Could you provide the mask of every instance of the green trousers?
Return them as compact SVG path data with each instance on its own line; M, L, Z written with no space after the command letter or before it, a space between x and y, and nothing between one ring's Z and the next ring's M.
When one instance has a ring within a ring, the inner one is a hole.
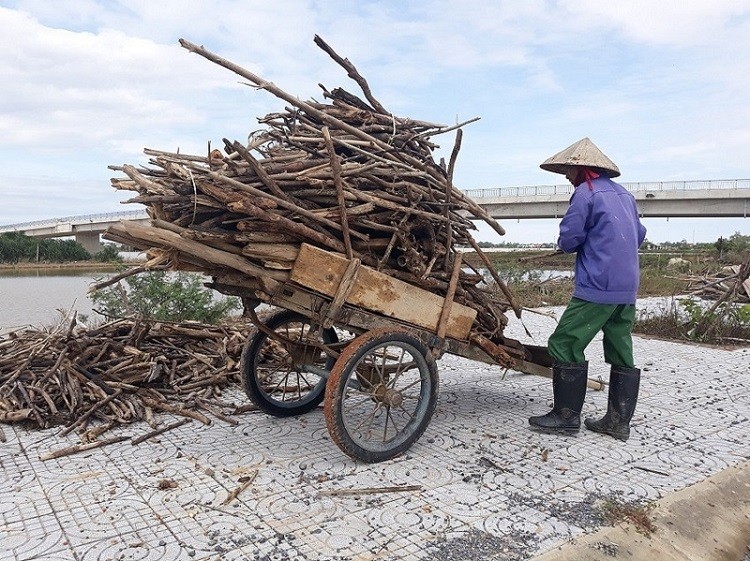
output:
M605 361L611 365L632 368L634 364L631 330L635 319L635 305L619 305L597 304L572 297L555 330L548 340L548 352L557 362L580 363L585 361L585 349L601 329L603 333L603 347Z

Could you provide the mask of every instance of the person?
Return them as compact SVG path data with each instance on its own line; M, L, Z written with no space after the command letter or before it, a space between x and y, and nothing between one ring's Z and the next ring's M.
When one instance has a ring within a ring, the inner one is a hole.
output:
M608 405L606 413L598 420L587 418L584 425L590 430L607 434L624 441L628 439L639 390L641 372L634 364L631 330L635 317L635 305L640 275L638 249L645 239L646 228L641 224L634 196L612 179L621 175L618 167L587 137L545 160L540 167L545 170L565 175L574 187L569 206L559 226L558 248L566 253L576 253L574 292L555 330L548 340L548 350L553 360L553 408L548 414L528 418L532 428L555 432L577 432L580 428L580 415L585 398L588 376L588 362L585 358L585 349L599 331L603 331L603 351L605 360L610 366Z

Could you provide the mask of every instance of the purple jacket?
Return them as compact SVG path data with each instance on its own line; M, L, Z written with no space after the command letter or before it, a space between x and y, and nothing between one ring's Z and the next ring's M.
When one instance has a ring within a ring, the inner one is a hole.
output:
M571 197L569 207L560 224L558 247L566 253L576 252L574 297L590 302L604 304L635 304L639 283L639 266L638 249L645 239L646 229L640 222L634 197L620 185L603 176L592 180L593 191L586 181L578 186Z

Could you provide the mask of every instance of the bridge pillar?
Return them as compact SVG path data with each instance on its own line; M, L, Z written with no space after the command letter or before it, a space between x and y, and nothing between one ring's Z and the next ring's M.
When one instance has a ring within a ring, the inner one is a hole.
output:
M100 242L100 236L98 232L79 232L75 234L75 240L87 250L91 255L95 254L102 250L102 246Z

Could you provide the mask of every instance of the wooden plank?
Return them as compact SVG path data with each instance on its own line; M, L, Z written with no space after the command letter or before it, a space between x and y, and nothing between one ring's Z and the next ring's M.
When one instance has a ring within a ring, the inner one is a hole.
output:
M433 332L437 330L445 299L435 294L384 274L366 266L361 266L355 283L346 301L350 304L410 323ZM310 289L330 297L334 296L350 262L344 255L327 251L303 243L290 275L290 280ZM467 339L476 316L476 310L454 302L446 324L446 336L463 340Z

